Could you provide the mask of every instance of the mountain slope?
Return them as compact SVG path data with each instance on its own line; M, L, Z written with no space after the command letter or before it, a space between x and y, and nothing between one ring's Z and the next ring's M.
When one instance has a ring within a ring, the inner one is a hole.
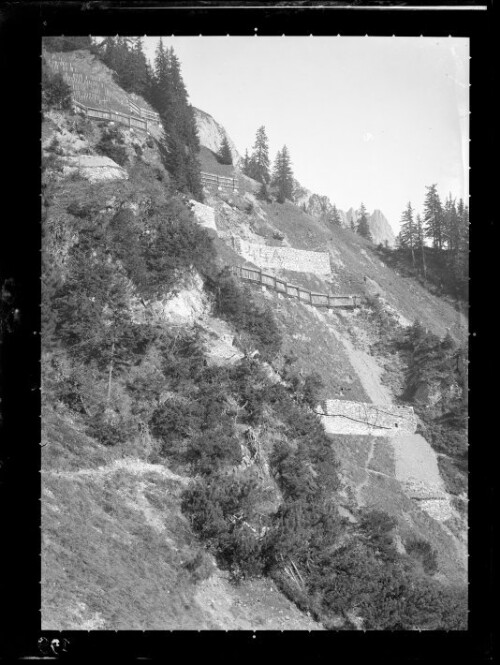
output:
M437 457L422 436L401 444L413 444L415 456L398 457L397 438L330 434L316 462L308 458L324 440L316 402L337 398L362 403L398 403L405 368L403 355L383 352L382 314L371 301L405 327L417 317L430 329L443 337L447 329L458 342L467 338L467 323L450 304L427 293L419 283L399 277L374 255L371 244L344 228L331 228L291 203L263 203L254 197L255 183L240 177L238 192L205 189L205 204L213 209L217 230L214 241L217 265L253 265L239 255L232 236L262 246L329 253L331 275L318 275L297 264L295 270L268 269L283 280L319 292L362 294L367 305L353 311L323 310L261 287L249 287L227 318L216 302L226 282L216 282L215 290L194 271L179 270L171 292L140 300L133 279L127 281L128 313L132 313L134 333L147 332L142 342L147 350L118 369L108 364L104 372L77 362L64 345L44 356L42 619L44 629L278 629L318 629L363 628L366 620L378 625L370 605L379 592L362 570L362 589L325 614L321 594L309 599L300 575L308 575L296 544L272 574L233 583L242 570L222 564L223 540L216 547L196 531L196 515L187 511L185 489L195 487L205 473L183 459L184 454L215 455L221 442L237 453L228 465L235 479L257 478L261 494L247 520L235 510L230 514L228 537L239 523L244 545L261 543L260 518L267 528L277 528L273 518L287 496L275 468L277 452L296 445L294 430L312 432L302 453L308 486L321 491L332 451L340 463L340 484L327 498L334 513L333 554L364 553L368 510L380 509L395 519L382 552L400 556L418 584L438 584L440 589L463 587L466 578L465 527L459 514L435 515L410 494L407 464L414 458L424 468L419 478L436 483ZM147 235L151 218L171 215L184 224L177 237L181 247L197 234L182 199L172 192L155 144L121 131L128 158L123 179L117 180L116 169L90 174L76 165L71 172L63 170L79 155L94 152L102 131L93 123L76 122L64 114L52 112L44 119L43 134L48 225L43 246L63 278L71 268L72 247L90 242L95 253L106 247L103 270L111 271L114 280L123 279L128 257ZM425 539L438 560L430 573L410 550L411 539ZM115 421L123 424L119 439L99 439L103 431L93 426L105 403L110 418L103 434L116 432ZM305 404L300 392L313 371L324 384ZM205 150L213 152L218 125L205 117ZM282 348L264 362L266 348L255 334L255 328L266 342L280 340ZM238 320L238 306L249 318L259 312L249 333ZM178 430L187 414L194 416L179 441ZM172 258L167 247L157 261L162 268ZM188 344L191 335L199 335L201 350ZM355 600L374 593L360 610ZM158 344L148 345L149 335L160 335ZM375 555L370 571L382 571ZM203 418L196 416L199 403L204 404ZM297 608L307 608L318 622ZM251 562L252 548L242 557Z

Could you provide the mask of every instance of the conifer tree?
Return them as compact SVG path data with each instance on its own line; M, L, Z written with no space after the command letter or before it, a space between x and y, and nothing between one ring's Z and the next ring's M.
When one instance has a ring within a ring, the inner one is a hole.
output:
M222 138L221 145L217 153L217 158L220 164L229 165L233 163L231 151L227 136L225 133Z
M249 170L250 162L250 157L248 151L248 149L246 149L244 157L242 163L242 172L249 177L251 177L250 174Z
M402 215L399 238L400 247L402 248L411 250L412 262L414 268L415 266L415 248L417 244L417 229L413 217L413 210L409 201L407 207Z
M418 213L416 219L416 239L417 247L421 250L422 266L422 270L425 281L427 278L427 270L425 252L425 234L421 217Z
M366 208L362 202L359 211L359 216L357 226L357 233L368 240L372 241L372 237L368 222L368 216Z
M456 201L452 198L451 192L446 200L443 211L443 236L448 249L453 254L457 248L458 242L458 218L456 205Z
M424 204L424 222L425 236L431 239L435 248L442 250L444 242L444 219L442 206L439 195L437 191L437 183L426 187L427 192Z
M331 212L330 220L333 225L341 227L341 217L339 212L334 203Z
M269 166L270 166L268 140L264 126L260 126L257 131L251 158L249 164L249 176L262 183L269 183L270 179Z
M199 163L197 157L200 147L193 107L189 104L187 92L181 74L180 63L172 48L166 50L160 38L155 56L152 99L153 104L160 115L164 132L164 137L160 143L160 150L164 164L171 175L177 188L181 191L189 192L200 201L203 197Z
M294 180L289 153L286 144L277 154L274 165L273 174L272 185L276 187L277 191L277 199L279 203L284 203L286 199L292 200L293 196L293 184Z

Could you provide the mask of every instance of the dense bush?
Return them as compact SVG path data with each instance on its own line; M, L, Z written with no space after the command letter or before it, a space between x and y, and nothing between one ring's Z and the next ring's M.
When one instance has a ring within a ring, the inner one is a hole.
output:
M70 87L64 80L61 74L52 71L43 58L42 63L42 108L48 109L53 108L60 110L70 110L72 107L72 92Z
M238 330L246 333L255 344L264 360L270 360L274 358L281 348L282 336L271 309L259 306L254 301L250 289L241 287L226 269L207 283L215 296L215 314L231 322Z
M108 446L113 446L125 443L135 433L135 429L132 423L122 418L118 418L115 420L111 420L101 413L87 419L87 433L102 444Z
M405 542L405 549L408 554L421 561L424 572L431 575L438 571L437 552L427 540L415 537L412 537Z
M101 137L95 148L98 153L108 157L121 166L125 166L128 161L128 157L121 131L115 127L106 127L102 133Z
M150 232L143 239L143 253L146 265L148 283L144 290L146 295L152 296L159 293L170 291L178 281L181 276L191 269L195 270L204 277L212 275L215 271L215 250L212 239L206 230L196 223L192 213L182 201L176 197L172 197L166 204L157 207L146 220L146 230Z
M182 510L189 518L195 532L205 541L216 556L220 566L231 571L236 576L253 576L262 573L263 565L260 554L261 546L259 539L249 524L254 516L254 507L259 489L257 481L252 476L242 477L215 474L206 479L197 480L184 492L182 500Z

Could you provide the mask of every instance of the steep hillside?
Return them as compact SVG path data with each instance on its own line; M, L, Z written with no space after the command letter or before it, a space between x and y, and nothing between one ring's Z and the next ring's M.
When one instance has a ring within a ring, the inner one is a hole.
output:
M328 197L315 194L304 188L296 181L296 190L294 194L294 203L312 217L320 219L325 219L332 214L333 206ZM376 209L368 216L368 222L374 245L381 244L390 248L394 247L395 243L395 237L391 227L388 221L380 210ZM352 221L356 226L360 212L351 207L347 212L337 208L337 212L340 218L340 223L343 228L350 229Z
M133 118L151 118L147 129L157 138L161 138L161 123L158 115L146 100L140 96L133 93L127 93L116 83L114 73L97 57L85 50L57 52L44 52L43 57L52 70L61 74L64 80L71 88L73 100L87 107L91 107L98 110L117 112Z
M154 139L53 109L45 114L42 130L44 303L43 312L42 624L44 629L115 630L188 629L254 630L465 629L466 565L466 500L461 476L454 487L422 428L429 423L414 414L407 387L415 319L442 339L448 331L447 349L467 339L467 322L450 304L428 293L418 282L400 277L378 259L371 244L349 230L328 225L293 204L264 203L255 197L256 183L241 175L236 192L211 186L204 189L204 208L175 191ZM362 297L361 308L321 308L261 283L245 287L223 269L234 265L252 267L291 286L322 294L356 294ZM200 111L206 133L201 154L202 170L213 164L219 125ZM359 412L376 414L368 434L359 434ZM425 398L434 409L442 396L430 380ZM411 413L403 429L394 413ZM341 414L331 411L338 400L346 407ZM216 228L203 229L208 212ZM446 389L453 396L460 389L452 382Z

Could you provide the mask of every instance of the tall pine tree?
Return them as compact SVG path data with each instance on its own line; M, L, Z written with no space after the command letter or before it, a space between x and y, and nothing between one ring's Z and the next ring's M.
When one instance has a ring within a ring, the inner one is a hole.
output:
M226 134L223 134L220 147L217 153L217 158L220 163L226 165L231 165L233 162L232 155L228 139Z
M248 175L252 178L262 183L268 184L270 181L270 174L269 170L270 166L268 140L264 126L260 126L257 131L252 154L249 161L248 170L249 170Z
M420 250L421 254L422 264L422 271L425 281L427 278L427 269L425 253L425 233L421 216L417 213L416 220L416 247Z
M415 248L417 244L417 230L415 222L413 218L413 210L410 202L408 202L407 207L402 215L399 238L400 247L402 248L411 250L412 262L414 268L415 266Z
M286 144L281 151L278 151L274 165L273 173L272 184L277 190L277 199L279 203L284 203L286 199L293 200L293 186L294 180L290 157Z
M165 50L161 38L155 56L155 60L152 95L155 107L160 115L164 132L164 137L160 145L162 158L165 166L171 175L177 188L181 191L189 193L199 200L203 198L199 163L197 157L200 147L193 107L189 104L187 92L181 74L180 63L172 48Z
M443 210L439 195L437 191L437 183L426 187L427 192L424 204L424 222L425 236L433 241L433 247L442 251L445 239L444 232L444 219Z
M333 225L340 227L341 225L341 217L339 212L335 204L334 203L331 211L330 220Z
M367 210L363 203L361 203L357 225L357 233L368 240L373 241L372 235L369 227Z

